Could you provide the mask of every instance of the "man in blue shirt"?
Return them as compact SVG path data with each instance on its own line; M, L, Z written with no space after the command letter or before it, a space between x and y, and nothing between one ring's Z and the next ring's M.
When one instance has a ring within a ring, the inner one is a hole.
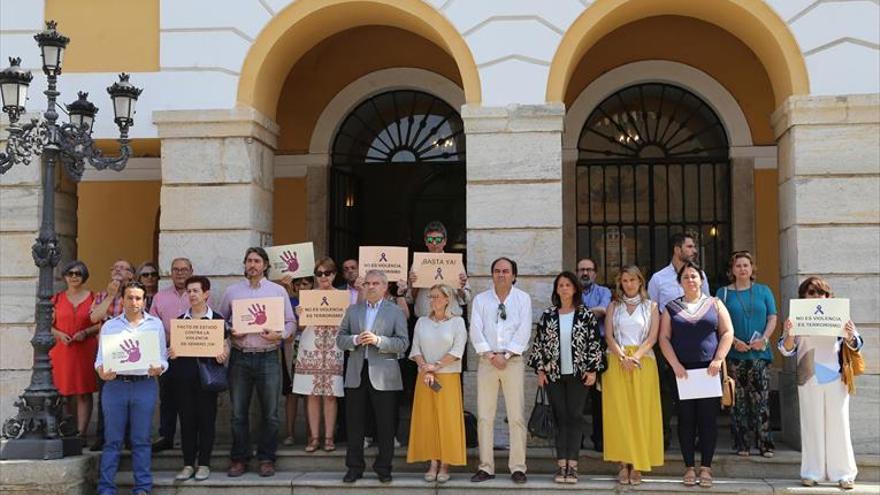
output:
M102 324L95 368L101 379L105 381L102 391L101 406L105 416L104 446L101 458L98 491L99 495L116 493L115 479L127 425L130 427L134 495L149 494L152 488L150 435L153 415L158 397L158 385L155 379L168 368L167 354L164 328L160 319L144 312L146 288L140 282L128 282L123 289L123 313ZM142 367L118 372L114 369L122 362L136 363L141 360L140 343L147 339L156 339L159 354L154 360L145 355ZM109 362L104 361L104 351L105 337L123 334L126 339L123 344L124 358Z
M599 323L600 334L604 337L604 319L607 307L611 301L611 291L606 287L595 283L597 273L595 262L587 257L579 261L577 265L577 274L583 287L583 304L592 311ZM596 451L600 453L603 449L603 432L601 391L598 386L590 387L590 399L593 430L591 437ZM604 338L602 342L603 350L605 347Z

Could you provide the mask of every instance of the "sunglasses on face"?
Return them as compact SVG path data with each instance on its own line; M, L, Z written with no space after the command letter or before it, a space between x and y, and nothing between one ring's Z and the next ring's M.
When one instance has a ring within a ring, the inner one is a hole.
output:
M445 238L444 236L427 236L425 239L426 244L432 244L437 245L443 242Z
M147 277L158 278L159 276L158 272L143 272L141 275L141 277Z
M806 294L809 296L824 296L829 294L823 290L811 288L807 290Z
M334 275L335 275L335 271L326 271L316 270L314 273L316 277L324 277L322 276L330 277Z
M502 320L506 320L507 315L506 310L504 303L500 303L498 306L498 317Z
M80 279L83 275L84 274L80 271L76 271L70 270L72 271L67 271L65 274L65 276L72 277L80 277Z

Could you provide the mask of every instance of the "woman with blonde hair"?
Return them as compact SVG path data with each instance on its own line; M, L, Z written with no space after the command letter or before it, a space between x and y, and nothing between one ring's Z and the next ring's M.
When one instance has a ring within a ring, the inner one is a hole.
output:
M449 480L448 465L466 465L464 419L460 377L462 359L468 335L463 320L460 316L453 316L450 304L456 295L451 287L437 284L430 288L431 314L418 319L415 327L411 350L409 357L418 364L419 372L414 397L407 459L408 463L430 461L430 466L424 477L426 481L443 483Z
M607 309L605 338L608 346L608 367L603 377L604 460L620 462L618 477L619 484L641 485L641 473L664 463L662 417L657 361L652 348L657 340L660 320L657 304L648 298L645 279L638 266L632 265L623 268L616 277L614 298Z
M800 412L800 421L802 448L801 477L803 486L813 486L823 480L836 481L841 489L852 489L858 471L851 441L849 421L849 391L842 379L842 359L843 345L854 351L860 351L864 343L852 321L847 321L843 327L844 337L807 335L795 336L790 334L793 326L791 319L786 319L784 331L777 346L784 357L797 356L798 401ZM830 284L820 277L810 276L801 283L798 290L798 297L802 299L834 298Z
M741 456L748 456L753 445L763 457L773 457L774 445L771 434L769 398L770 378L769 368L772 363L772 355L768 344L777 322L775 298L769 287L756 282L754 259L748 251L737 251L732 254L729 265L729 278L731 283L717 291L716 298L721 300L729 312L734 332L733 347L727 356L730 373L736 383L735 400L731 416L731 429L735 451Z

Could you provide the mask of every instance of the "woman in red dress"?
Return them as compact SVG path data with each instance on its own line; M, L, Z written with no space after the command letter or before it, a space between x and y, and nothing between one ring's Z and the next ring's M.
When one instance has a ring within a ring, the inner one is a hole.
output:
M80 436L85 437L92 410L92 393L97 391L96 376L94 366L98 344L96 336L100 330L100 324L92 324L89 313L95 295L83 286L89 275L86 265L77 259L65 265L63 273L68 288L53 297L54 313L53 334L56 338L56 343L50 351L54 383L60 394L66 398L68 412L76 416Z

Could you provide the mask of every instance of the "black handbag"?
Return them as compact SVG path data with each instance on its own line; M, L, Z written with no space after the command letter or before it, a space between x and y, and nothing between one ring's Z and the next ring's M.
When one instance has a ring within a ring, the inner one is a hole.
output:
M213 392L222 392L227 390L229 386L228 379L227 369L224 365L219 363L214 358L197 358L200 383L203 390Z
M557 430L553 412L547 395L543 387L538 387L536 394L535 403L528 422L528 430L534 436L540 438L549 439L556 436Z

